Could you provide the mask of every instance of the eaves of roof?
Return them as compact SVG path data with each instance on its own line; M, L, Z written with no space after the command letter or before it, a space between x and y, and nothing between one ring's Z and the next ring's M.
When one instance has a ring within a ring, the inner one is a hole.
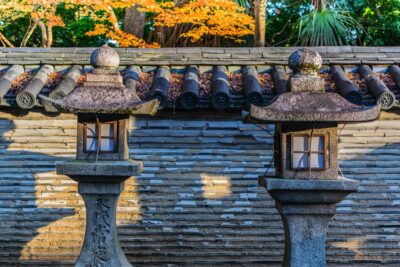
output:
M204 108L208 109L229 110L248 108L250 104L264 106L270 103L272 99L286 90L286 84L290 71L287 65L288 56L298 48L271 47L273 48L179 48L143 49L121 48L117 49L121 59L120 69L126 87L137 92L142 99L155 98L160 99L163 107L190 110ZM81 83L87 73L92 71L89 61L90 53L96 48L0 48L0 95L2 107L17 109L30 109L43 106L38 96L57 96L56 92L70 92ZM323 58L324 65L319 75L325 80L326 91L340 94L354 103L364 106L374 105L377 101L386 105L386 110L393 110L397 108L400 97L400 70L396 64L400 64L400 47L359 47L344 46L340 47L318 47L310 48L319 52Z

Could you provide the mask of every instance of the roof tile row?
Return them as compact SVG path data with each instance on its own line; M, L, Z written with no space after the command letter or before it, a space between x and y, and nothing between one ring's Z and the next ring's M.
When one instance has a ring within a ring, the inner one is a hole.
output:
M159 98L162 102L164 107L189 109L198 108L237 109L246 108L249 104L266 105L278 94L286 90L286 82L290 71L286 66L289 54L298 48L276 48L178 48L156 49L117 49L121 58L121 74L125 76L125 85L138 93L141 98ZM321 70L320 76L325 79L326 90L339 93L360 105L371 105L379 101L382 92L387 92L394 96L394 100L388 109L397 105L400 98L399 80L393 81L392 76L393 68L389 67L400 58L400 47L345 47L319 47L314 49L320 52L324 60L325 65ZM53 66L55 71L49 75L38 94L48 95L55 90L59 90L60 85L66 78L65 74L72 65L78 65L83 66L81 76L73 79L74 86L78 86L84 78L86 73L91 72L92 68L88 65L90 54L95 48L0 48L0 77L6 77L11 65L23 65L23 71L16 77L12 77L11 85L0 82L0 98L4 98L2 106L14 106L25 107L16 101L16 96L22 91L29 90L34 76L43 62ZM372 65L372 76L383 81L383 87L377 89L368 81L369 77L362 77L358 72L362 62L369 63L363 65ZM332 66L337 60L345 73L338 75L343 79L353 84L352 88L346 89L338 79L332 76ZM255 82L247 90L245 82L247 73L243 70L256 66L257 77ZM221 69L228 88L220 94L220 85L212 81L217 69ZM163 88L156 88L158 83L154 82L160 70L166 68L163 78L167 80ZM184 82L194 76L198 75L196 82L186 86ZM188 75L189 65L198 70L198 74ZM35 106L41 106L41 102L36 99ZM352 93L352 99L348 94L349 89ZM131 70L127 76L127 69ZM220 99L223 94L225 100ZM193 86L199 89L188 88ZM359 98L354 98L359 93ZM167 67L156 67L163 65Z

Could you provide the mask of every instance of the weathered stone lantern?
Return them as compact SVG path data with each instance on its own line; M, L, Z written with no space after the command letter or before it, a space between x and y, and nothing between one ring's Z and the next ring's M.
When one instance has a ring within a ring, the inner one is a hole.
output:
M344 199L349 193L357 191L359 182L338 176L338 123L362 122L376 120L380 115L380 106L366 107L360 107L349 102L338 94L325 92L324 85L324 80L318 77L317 73L322 64L322 59L318 53L308 49L300 49L292 54L289 60L289 66L294 71L289 81L288 92L282 94L273 101L269 106L263 107L251 106L250 112L247 117L248 120L266 123L275 122L274 153L276 177L260 177L260 184L264 186L275 200L276 206L283 220L285 232L285 254L283 266L299 267L314 266L326 266L325 249L325 241L328 225L336 210L336 204Z
M123 190L123 182L131 176L138 175L141 169L141 165L129 159L128 137L129 115L144 114L154 114L158 107L158 99L147 102L141 102L137 95L124 87L121 76L117 69L119 62L119 56L115 50L105 45L95 50L91 57L91 63L95 69L92 74L88 74L82 87L77 88L64 98L57 100L41 97L45 105L51 104L58 109L78 114L77 152L76 160L57 165L57 173L66 175L79 182L78 189L84 200L87 213L85 238L81 252L75 266L131 266L124 254L119 244L116 228L116 206L118 197Z

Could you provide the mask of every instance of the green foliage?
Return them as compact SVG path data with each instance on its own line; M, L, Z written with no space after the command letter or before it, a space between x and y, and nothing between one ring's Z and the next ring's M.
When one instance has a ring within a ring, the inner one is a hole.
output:
M30 22L29 18L25 17L21 17L23 18L19 18L12 23L5 24L1 31L13 44L20 44L24 36L27 26ZM38 38L40 38L40 34L34 33L29 43L27 44L30 46L35 46L35 44L34 40Z
M268 46L285 46L294 45L296 42L298 29L296 29L296 23L301 16L308 9L306 6L310 1L293 1L289 0L283 1L271 0L267 2L267 26L266 41Z
M94 21L88 16L81 16L79 12L78 8L66 8L63 4L59 9L57 13L62 16L65 23L65 27L58 27L53 29L54 35L54 46L98 46L104 43L103 39L99 37L87 36L86 33L94 28Z
M299 19L299 30L298 41L301 45L322 46L332 46L350 44L355 44L357 33L361 31L361 25L357 23L357 21L351 17L349 13L336 5L327 5L318 10L316 9L305 15Z
M376 45L380 46L387 45L400 45L400 0L370 0L366 1L356 0L354 1L349 1L348 5L351 12L362 25L365 31L364 32L359 43L361 45Z
M267 46L317 45L375 45L379 46L390 45L400 45L400 0L356 0L352 1L340 0L321 1L309 0L268 0L267 13L267 29L266 38ZM61 16L66 26L53 28L54 38L53 46L98 46L105 42L105 36L87 36L86 32L93 30L95 23L90 17L81 13L78 7L68 8L62 5L57 9L57 14ZM13 20L2 18L0 12L0 30L14 46L19 46L29 26L32 22L28 17L17 17ZM153 20L154 14L147 13L144 39L149 42L156 41L158 35ZM40 28L36 28L28 42L27 46L41 46ZM236 2L241 6L246 8L248 14L254 14L253 0L231 0ZM114 11L121 25L123 19L124 9L118 9ZM248 37L245 46L252 45L252 38ZM224 46L235 45L226 40ZM167 2L172 0L156 0L160 2Z

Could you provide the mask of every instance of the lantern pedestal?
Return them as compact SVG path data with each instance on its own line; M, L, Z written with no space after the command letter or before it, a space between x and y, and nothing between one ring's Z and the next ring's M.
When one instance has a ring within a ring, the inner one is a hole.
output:
M83 197L86 208L86 229L84 241L79 258L75 264L76 267L97 266L132 266L126 258L120 246L118 239L116 225L116 209L118 197L123 190L123 183L79 183L78 190L79 194Z
M131 160L117 161L93 161L76 160L58 165L57 166L57 173L69 176L74 180L79 182L78 187L78 192L84 199L86 210L86 226L85 237L79 258L75 264L76 267L96 266L131 267L120 246L118 239L116 224L116 211L117 201L119 196L123 190L125 180L134 175L138 175L141 169L141 165Z
M260 184L266 187L271 196L275 200L275 204L283 220L285 232L285 254L283 266L288 267L308 267L318 266L322 267L326 266L325 245L325 241L329 223L336 211L336 204L343 200L347 195L358 190L358 181L342 178L335 180L304 180L269 178L260 178Z

